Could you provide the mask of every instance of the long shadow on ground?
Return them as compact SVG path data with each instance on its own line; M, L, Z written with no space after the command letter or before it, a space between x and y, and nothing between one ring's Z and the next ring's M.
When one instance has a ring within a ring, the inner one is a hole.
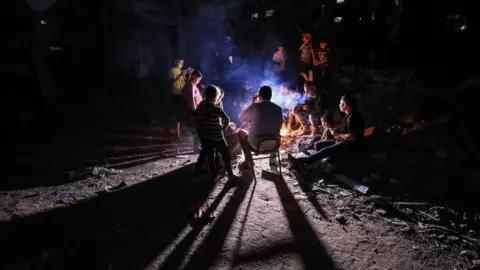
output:
M0 263L0 267L25 261L30 261L30 269L111 269L145 269L177 236L188 224L194 211L206 198L214 185L207 179L192 179L191 166L187 166L180 169L115 192L106 194L70 207L46 212L0 224L0 238L3 246L7 247L2 254L5 259Z
M296 253L300 255L303 263L303 269L336 269L335 264L326 251L324 246L318 238L316 233L309 223L300 207L286 184L284 179L279 178L274 182L284 209L291 230L294 237L294 243L283 244L274 246L264 250L257 251L253 254L245 254L238 256L235 263L239 265L245 262L263 260L269 257L285 253Z

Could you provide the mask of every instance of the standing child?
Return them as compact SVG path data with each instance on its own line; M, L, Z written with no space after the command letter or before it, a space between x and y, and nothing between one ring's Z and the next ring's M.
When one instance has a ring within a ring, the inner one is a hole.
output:
M215 157L215 151L218 151L221 155L224 161L227 173L229 177L234 177L228 147L224 137L223 131L228 125L230 120L222 108L216 106L218 98L218 88L210 84L205 91L205 98L198 106L195 113L198 135L199 135L202 149L196 167L198 169L200 168L205 157L207 157L210 170L213 177L216 177L218 173L214 159Z

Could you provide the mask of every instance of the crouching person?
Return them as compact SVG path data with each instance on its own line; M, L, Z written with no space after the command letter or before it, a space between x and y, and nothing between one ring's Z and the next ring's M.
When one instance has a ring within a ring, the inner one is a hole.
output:
M292 112L297 122L300 123L302 130L300 135L315 135L320 133L320 118L324 111L323 106L323 100L321 96L317 90L315 84L310 81L305 83L304 88L305 93L308 97L305 103L297 106Z
M258 95L252 98L252 103L250 106L240 113L240 121L243 123L249 123L250 127L249 131L241 129L238 133L239 141L245 157L245 161L240 165L244 169L251 169L251 164L253 164L253 158L251 152L253 148L257 148L259 138L264 136L273 137L280 136L280 132L283 120L282 108L270 101L272 96L272 89L268 86L262 86L259 90Z
M224 161L227 173L230 178L235 177L233 172L228 148L224 136L224 129L228 126L230 119L222 109L216 105L218 98L217 87L210 85L205 89L205 99L200 103L195 111L195 115L198 133L202 149L196 165L197 170L201 167L205 156L208 160L209 168L213 178L217 178L218 172L215 162L215 151L218 151L221 155Z

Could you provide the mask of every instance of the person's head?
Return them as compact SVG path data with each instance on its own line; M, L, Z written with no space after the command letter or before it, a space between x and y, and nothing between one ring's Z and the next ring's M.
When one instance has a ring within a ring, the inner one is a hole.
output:
M269 101L271 99L272 95L272 88L269 86L265 85L260 87L258 94L260 101Z
M329 44L325 41L321 41L320 43L320 47L321 49L325 49L328 45Z
M217 102L217 99L219 95L219 90L216 86L212 85L210 85L206 87L205 92L205 99L210 102L215 103Z
M179 59L174 62L176 67L180 68L180 69L182 68L184 64L184 60L183 59Z
M316 87L315 83L311 81L306 81L304 85L304 90L305 94L306 94L312 97L316 97L317 96L316 91Z
M308 33L303 33L302 36L302 42L307 42L305 41L311 40L311 35Z
M334 123L333 115L327 112L321 116L321 123L323 127L332 127Z
M244 85L244 90L248 92L249 91L253 88L252 85L248 82L247 81Z
M288 94L288 87L285 85L283 84L279 86L280 92L284 95Z
M203 76L201 72L197 70L194 70L191 75L190 81L194 84L197 85L201 80Z
M284 47L283 46L279 46L278 48L278 52L283 53L284 51Z
M356 100L350 95L345 95L341 97L341 98L339 106L340 111L344 113L348 113L351 112L356 109Z

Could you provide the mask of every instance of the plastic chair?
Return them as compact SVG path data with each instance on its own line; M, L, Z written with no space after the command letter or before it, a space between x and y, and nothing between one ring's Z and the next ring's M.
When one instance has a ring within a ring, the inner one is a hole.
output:
M281 137L279 136L258 136L257 139L257 144L256 148L250 145L250 149L253 154L251 162L252 171L254 179L256 180L256 178L253 161L256 160L271 158L271 154L274 154L273 158L276 158L278 161L278 165L280 176L282 178L281 163L280 155Z

